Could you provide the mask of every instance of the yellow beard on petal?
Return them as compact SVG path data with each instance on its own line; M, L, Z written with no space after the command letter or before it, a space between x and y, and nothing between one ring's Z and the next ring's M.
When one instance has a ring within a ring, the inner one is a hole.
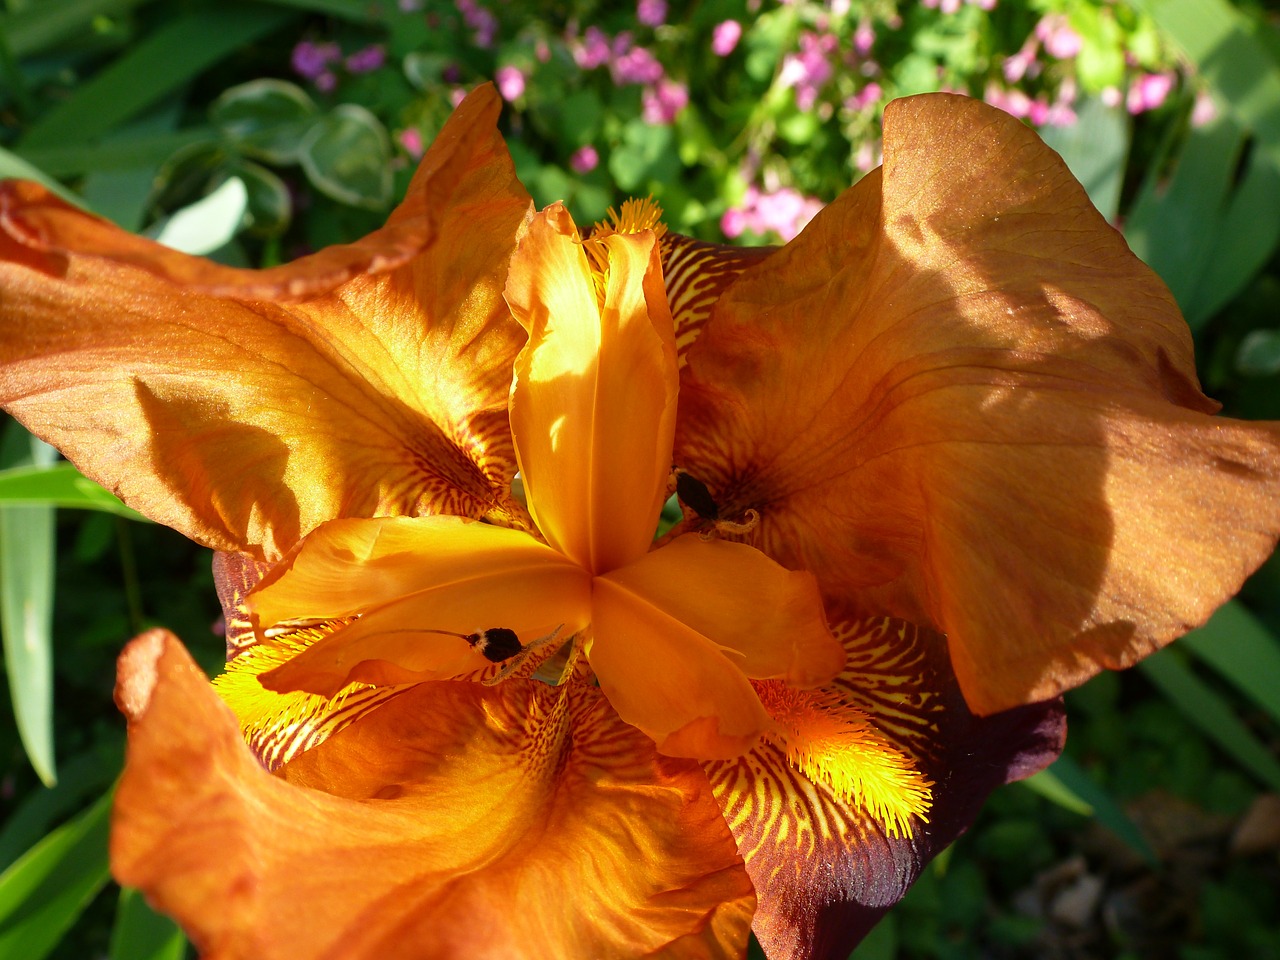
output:
M777 727L766 737L783 749L789 762L812 782L826 787L838 799L862 809L883 826L889 837L911 837L915 818L928 823L932 783L918 771L914 760L873 725L866 714L840 700L835 694L819 690L796 690L776 680L755 683L757 692Z
M593 226L588 237L580 242L587 257L599 307L603 310L609 275L608 247L599 241L614 235L632 235L651 229L658 241L668 232L666 226L661 223L662 209L652 198L642 199L632 198L622 203L620 212L612 206L608 208L605 220L599 221Z

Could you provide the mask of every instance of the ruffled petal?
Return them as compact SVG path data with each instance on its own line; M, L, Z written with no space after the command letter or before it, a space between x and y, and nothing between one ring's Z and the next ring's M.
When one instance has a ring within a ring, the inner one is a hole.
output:
M826 597L933 626L946 634L969 706L984 714L1049 697L1107 667L1124 666L1202 622L1271 551L1280 527L1280 427L1218 419L1196 384L1189 333L1166 289L1095 211L1060 159L1018 121L984 104L944 94L900 100L886 112L884 176L870 175L821 213L801 236L767 261L744 272L718 303L683 376L675 462L706 486L722 520L755 508L762 520L745 538L787 566L814 571Z
M228 960L291 960L466 957L741 957L755 896L701 771L692 763L656 756L645 738L619 722L596 691L583 687L567 692L536 683L509 683L492 690L472 684L425 684L370 714L282 769L283 778L267 774L239 739L235 722L175 638L156 630L131 643L122 657L117 699L130 721L128 761L117 795L111 845L113 873L182 923L202 955Z
M529 342L518 359L510 403L511 423L531 514L550 543L594 573L615 569L648 550L666 492L678 386L672 321L663 291L659 253L651 230L588 241L608 262L599 299L595 279L603 269L590 263L569 214L555 204L534 218L512 261L506 296L515 316L529 333Z
M716 301L743 270L764 259L774 251L774 247L742 247L709 243L666 231L660 242L664 286L674 324L676 346L680 367L687 363L687 354L706 322Z
M752 928L771 960L843 960L890 906L899 901L930 860L968 827L988 794L998 785L1030 775L1056 758L1065 740L1065 719L1059 702L1036 704L983 719L971 715L949 670L945 641L903 622L881 620L839 622L834 628L848 649L848 667L828 688L839 711L859 720L869 718L879 737L912 759L932 785L927 821L916 819L909 837L891 829L865 807L841 798L829 783L807 778L788 758L787 746L772 740L734 760L704 764L761 899Z
M151 517L215 548L276 558L318 523L339 516L451 513L479 516L506 503L515 466L506 411L511 365L524 339L500 298L509 256L530 204L496 130L497 95L487 89L472 96L447 124L387 227L358 242L264 272L231 270L163 248L73 209L28 183L0 186L0 402L28 427L63 451L82 471Z
M452 677L488 666L480 643L463 639L497 628L512 631L526 644L559 628L565 639L587 624L590 613L590 577L576 564L523 532L452 516L333 521L319 528L264 577L244 601L259 634L277 627L354 618L260 677L263 686L276 691L301 690L331 698L350 682L391 684Z

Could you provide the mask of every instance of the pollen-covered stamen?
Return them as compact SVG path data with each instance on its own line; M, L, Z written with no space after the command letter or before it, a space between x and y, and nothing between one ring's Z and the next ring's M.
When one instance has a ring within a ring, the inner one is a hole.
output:
M661 223L662 209L650 196L644 199L632 198L622 203L620 211L612 207L608 208L606 219L596 223L591 232L591 237L597 239L616 234L634 234L653 229L656 239L660 239L668 232L665 224Z
M866 714L842 701L836 694L822 690L796 690L777 680L754 683L759 698L777 726L767 737L784 751L790 763L814 783L825 786L839 799L858 807L882 825L887 836L911 837L915 818L928 823L932 783L917 770L915 761L874 726Z

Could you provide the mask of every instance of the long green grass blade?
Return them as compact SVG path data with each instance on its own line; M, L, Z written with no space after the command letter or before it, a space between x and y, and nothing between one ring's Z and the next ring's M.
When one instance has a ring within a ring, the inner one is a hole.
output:
M120 896L110 946L110 960L182 960L186 953L187 942L180 928L170 919L153 911L139 892L131 889L123 889Z
M47 787L56 783L53 730L52 647L52 621L55 556L53 507L45 505L15 506L0 506L0 627L13 707L19 734L33 768ZM51 462L57 454L49 447L30 437L30 453L23 458L39 467Z
M1149 863L1154 865L1158 858L1137 827L1120 806L1093 778L1070 757L1063 754L1047 770L1062 788L1090 808L1098 821L1137 852Z
M1106 107L1099 98L1087 98L1078 106L1078 122L1070 126L1048 127L1042 131L1043 140L1061 155L1073 174L1085 187L1094 206L1111 222L1117 217L1130 141L1130 125L1127 116L1120 107Z
M1209 665L1248 696L1274 719L1280 723L1280 641L1239 602L1232 600L1220 608L1204 626L1181 639L1178 644Z
M60 184L42 169L22 157L0 147L0 179L22 179L36 181L68 202L83 208L86 206L85 202Z
M70 177L88 173L127 170L159 165L179 150L192 144L210 140L216 135L210 127L199 127L170 132L145 134L91 144L73 142L22 150L22 158L13 157L20 163L25 163L28 170L42 171L50 177ZM6 175L36 178L21 173Z
M1024 787L1040 795L1063 808L1083 816L1093 816L1095 812L1093 806L1064 784L1061 778L1050 769L1044 769L1030 777L1018 782Z
M0 17L0 30L6 34L14 56L20 58L44 51L64 39L89 28L96 17L124 12L151 0L39 0L14 13Z
M124 745L122 736L114 736L59 764L59 781L54 788L41 788L26 795L7 818L0 833L0 870L6 869L25 851L35 845L54 824L83 807L87 799L99 795L111 785L123 763Z
M1142 661L1138 668L1183 714L1186 718L1238 762L1241 766L1271 789L1280 791L1280 764L1275 757L1240 720L1229 703L1181 662L1175 650L1165 649Z
M1250 22L1226 0L1139 0L1163 31L1180 46L1211 86L1221 94L1220 103L1265 142L1280 144L1280 68L1253 31L1267 28Z
M226 3L200 9L190 14L172 19L82 86L74 94L29 129L19 149L53 146L95 139L195 77L230 54L288 22L296 13L260 4Z
M390 0L262 0L265 2L333 17L357 23L375 23L386 19L385 12L391 5Z
M0 506L51 506L102 511L138 520L146 519L125 505L116 497L95 483L82 476L72 464L64 462L30 465L0 470Z
M0 960L41 960L53 950L66 932L109 879L107 850L111 796L109 792L81 814L49 834L0 875Z

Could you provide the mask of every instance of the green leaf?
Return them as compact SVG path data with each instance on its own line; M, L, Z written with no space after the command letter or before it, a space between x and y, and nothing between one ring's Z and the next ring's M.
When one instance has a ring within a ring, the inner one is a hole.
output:
M54 568L54 512L52 506L0 506L0 627L12 701L19 734L31 764L43 783L51 787L56 781L53 732L52 631ZM28 440L28 453L17 458L17 462L45 466L57 455L53 449L31 436ZM21 427L13 423L10 436L25 434Z
M88 145L75 142L46 147L23 149L22 156L30 166L37 167L52 176L69 177L94 172L125 170L132 170L161 163L179 151L208 141L216 133L210 128L191 128L180 131L135 136Z
M1166 648L1142 661L1137 668L1183 713L1184 717L1228 753L1246 770L1273 790L1280 790L1280 764L1273 755L1238 718L1229 702L1201 680L1180 660L1175 650Z
M110 960L181 960L186 954L187 942L181 930L173 921L151 909L138 891L131 889L121 889L110 947Z
M391 5L391 0L325 0L266 0L280 6L289 7L334 17L357 23L376 23L385 19L382 11Z
M93 140L158 100L229 55L288 22L294 14L264 5L226 2L172 18L75 91L69 98L48 112L30 128L19 146L24 149L55 146L71 142Z
M109 880L107 848L112 794L108 793L81 814L48 835L0 875L0 960L41 960L50 953L84 909Z
M231 174L243 180L248 192L246 218L247 228L257 236L278 236L287 229L292 217L292 201L286 184L273 172L249 160L232 163Z
M1247 334L1242 340L1236 354L1235 363L1237 371L1246 376L1270 376L1280 372L1280 331L1270 330L1254 330Z
M86 202L64 187L41 169L27 160L0 147L0 179L10 178L31 180L39 183L61 198L72 204L82 208L86 207Z
M1094 807L1064 784L1059 776L1050 769L1045 769L1019 782L1025 787L1063 808L1077 814L1084 816L1094 816Z
M1274 719L1280 723L1280 641L1238 601L1232 600L1219 609L1204 626L1186 635L1178 644L1214 669L1248 696Z
M1262 42L1253 35L1253 26L1225 0L1139 0L1139 5L1147 10L1162 30L1180 46L1204 78L1220 95L1218 101L1244 125L1270 144L1280 146L1280 66L1271 58Z
M293 163L297 161L301 139L315 121L319 111L312 99L296 84L270 78L251 81L228 89L210 106L210 121L243 152L275 164Z
M123 736L113 731L106 740L100 741L88 750L60 763L58 784L51 788L39 788L26 794L5 821L0 837L0 870L7 868L25 851L37 843L51 826L83 806L87 798L98 795L110 786L123 764L124 752Z
M1156 855L1138 829L1115 800L1084 770L1069 756L1063 754L1045 772L1050 773L1058 788L1066 792L1091 809L1097 821L1121 839L1151 864L1157 863ZM1042 792L1048 781L1042 781L1032 789Z
M673 132L669 126L649 125L638 118L627 123L623 133L623 141L609 156L608 166L618 185L623 191L641 191L648 181L674 180L680 164L675 150Z
M1040 132L1044 141L1061 155L1074 176L1082 183L1095 207L1110 222L1116 221L1130 140L1130 124L1124 111L1118 107L1106 107L1098 97L1083 98L1077 107L1077 121L1074 125L1043 128Z
M155 233L155 239L166 246L192 255L204 255L222 247L234 237L243 223L248 201L248 191L243 181L236 177L230 177L205 197L175 212L167 218Z
M342 104L314 124L300 145L300 162L309 179L322 192L341 203L375 209L382 209L390 202L392 186L390 140L381 122L366 108L352 104Z
M69 36L88 29L96 18L106 15L119 15L150 0L40 0L5 16L0 16L0 31L5 34L15 57L23 58L43 51Z
M95 483L82 476L73 464L62 462L13 467L0 471L0 506L51 506L94 510L117 514L126 518L146 521L144 517L125 505L116 497Z

